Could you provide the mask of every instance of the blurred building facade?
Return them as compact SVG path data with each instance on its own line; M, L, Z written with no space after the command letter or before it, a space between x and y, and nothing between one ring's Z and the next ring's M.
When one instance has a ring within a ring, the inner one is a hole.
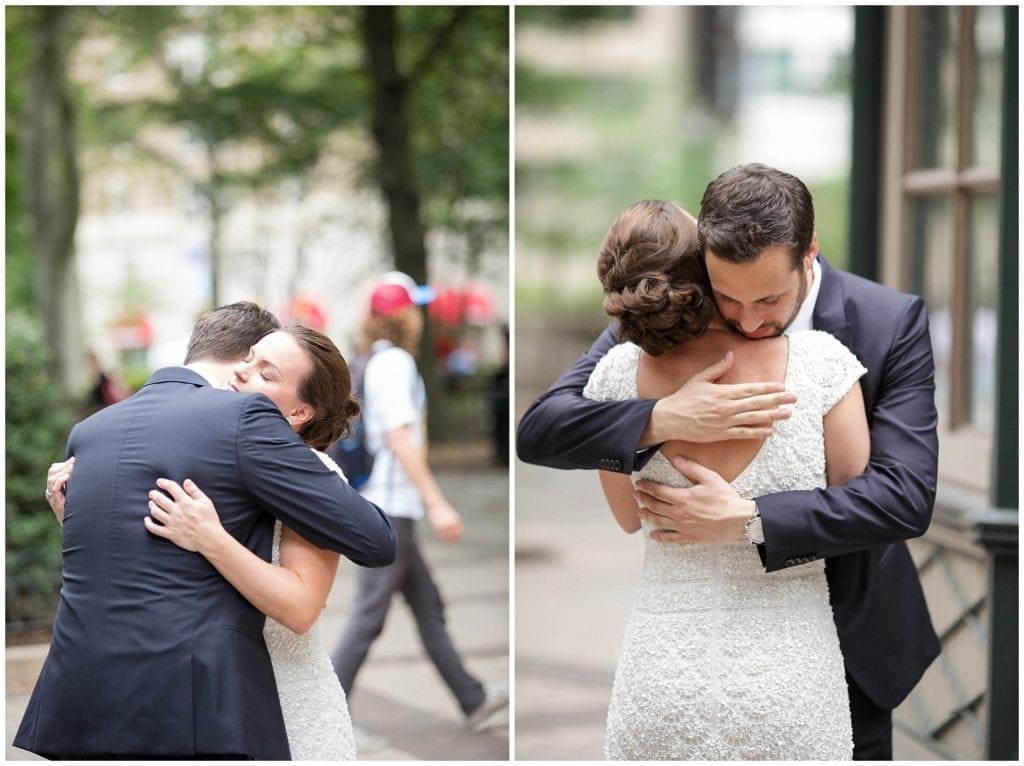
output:
M259 162L260 150L241 141L229 142L216 158L201 138L180 126L151 126L139 140L82 152L81 212L75 237L75 273L82 297L81 318L83 341L107 365L149 368L180 363L195 317L212 306L214 282L219 303L250 299L269 307L284 321L303 321L329 334L347 354L353 351L373 281L394 266L385 199L377 186L367 180L366 168L376 152L367 127L339 127L331 136L317 163L306 171L259 187L240 183L214 217L206 189L218 163L240 173ZM504 350L501 326L509 315L508 241L499 234L480 243L459 232L435 227L426 233L429 279L440 287L458 291L473 286L487 291L494 311L484 327L475 327L489 365L502 362ZM72 64L76 81L116 103L167 92L166 74L153 66L126 64L115 40L95 34L81 41ZM186 74L202 66L211 42L184 33L167 43L168 53ZM488 200L470 200L463 204L489 208L481 214L493 218Z

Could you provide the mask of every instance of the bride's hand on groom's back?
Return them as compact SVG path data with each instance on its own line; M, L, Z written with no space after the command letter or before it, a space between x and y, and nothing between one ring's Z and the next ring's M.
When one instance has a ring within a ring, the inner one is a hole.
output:
M66 461L52 464L48 471L44 495L59 524L63 524L66 499L66 485L72 473L75 458L73 456Z
M149 515L144 520L147 529L153 534L168 540L185 549L202 554L220 535L225 534L214 504L195 483L188 478L181 485L171 480L160 478L156 482L158 488L149 492Z

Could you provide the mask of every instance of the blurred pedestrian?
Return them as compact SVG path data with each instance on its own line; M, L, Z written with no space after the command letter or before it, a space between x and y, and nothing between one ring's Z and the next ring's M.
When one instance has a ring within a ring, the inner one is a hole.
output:
M115 372L108 372L104 370L96 354L90 351L87 358L90 374L90 378L93 382L88 399L88 405L91 412L123 400L130 396L131 391Z
M486 687L467 670L445 626L444 603L416 539L416 523L426 516L438 537L447 542L457 542L463 534L463 518L444 496L426 459L426 391L415 358L425 321L420 307L432 301L434 290L417 284L406 274L391 271L374 289L362 331L371 351L364 370L362 411L367 444L375 456L369 479L360 491L390 516L399 539L395 564L381 569L359 568L352 613L331 659L347 696L351 696L353 684L372 644L382 630L393 595L400 591L412 611L425 650L457 701L470 727L480 727L492 713L508 705L507 690Z

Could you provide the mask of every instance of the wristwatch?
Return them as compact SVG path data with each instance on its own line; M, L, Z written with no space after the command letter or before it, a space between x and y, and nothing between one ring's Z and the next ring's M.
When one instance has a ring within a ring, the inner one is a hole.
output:
M759 510L755 509L755 513L746 524L745 529L745 534L748 541L752 544L757 545L764 544L765 540L762 525L762 519Z

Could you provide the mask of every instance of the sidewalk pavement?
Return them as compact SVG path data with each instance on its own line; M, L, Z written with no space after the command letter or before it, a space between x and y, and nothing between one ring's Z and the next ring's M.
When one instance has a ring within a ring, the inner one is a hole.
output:
M558 471L516 462L515 494L516 692L515 727L516 757L520 760L602 760L605 718L621 640L640 573L642 542L638 535L628 535L619 528L604 500L595 471Z
M425 521L419 530L422 547L446 602L448 628L470 671L487 683L509 684L509 575L508 470L489 465L489 444L479 443L432 448L431 460L444 493L465 518L465 535L457 545L437 541ZM359 760L476 760L503 761L509 758L508 713L503 710L490 718L486 729L474 734L465 729L461 711L421 647L413 618L401 598L394 599L387 623L360 673L349 704L355 726L388 741L385 747L360 751ZM32 760L36 756L10 746L47 648L43 645L7 648L6 760ZM326 648L330 652L344 627L355 584L355 567L343 561L320 625Z

